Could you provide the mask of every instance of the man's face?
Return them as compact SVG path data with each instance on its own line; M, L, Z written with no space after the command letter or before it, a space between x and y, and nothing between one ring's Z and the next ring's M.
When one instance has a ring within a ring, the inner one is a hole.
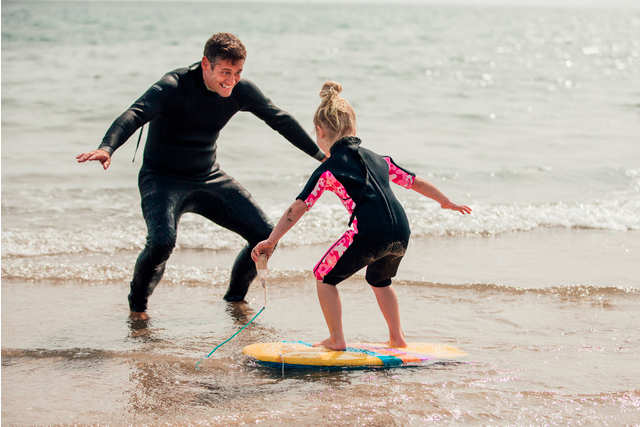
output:
M211 64L207 57L203 57L202 61L203 79L208 88L217 93L223 97L229 97L231 94L233 89L240 79L244 64L244 60L239 60L234 63L228 60L217 60L212 69Z

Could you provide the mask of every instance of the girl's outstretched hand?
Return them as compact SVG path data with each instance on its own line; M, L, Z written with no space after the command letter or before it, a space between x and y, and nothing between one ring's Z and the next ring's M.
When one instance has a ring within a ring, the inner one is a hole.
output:
M272 254L274 250L276 244L267 239L257 244L253 249L251 253L252 260L257 263L258 258L261 254L265 254L269 258Z
M444 209L450 209L456 211L457 211L463 214L470 214L472 210L472 209L467 206L463 205L458 205L450 201L440 206Z

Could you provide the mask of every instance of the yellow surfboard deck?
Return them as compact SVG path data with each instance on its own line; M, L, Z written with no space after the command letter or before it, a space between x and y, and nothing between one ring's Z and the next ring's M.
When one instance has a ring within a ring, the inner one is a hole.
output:
M332 367L337 368L374 367L387 367L409 365L430 364L448 361L453 361L469 356L466 352L448 344L426 343L408 343L407 348L396 348L380 343L348 343L346 351L336 351L321 347L313 347L312 343L300 341L282 341L284 342L257 343L246 346L243 350L243 354L247 355L266 365L280 367L285 366L289 367L310 368L317 367L321 368Z

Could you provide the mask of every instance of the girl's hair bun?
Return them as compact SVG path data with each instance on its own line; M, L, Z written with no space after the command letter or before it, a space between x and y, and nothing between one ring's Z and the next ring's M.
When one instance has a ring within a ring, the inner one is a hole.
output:
M320 94L321 100L320 105L316 111L313 121L315 126L321 126L328 134L332 138L338 139L342 136L348 136L355 135L356 127L356 120L355 113L348 101L339 95L342 90L342 85L334 81L326 81L322 87Z
M339 94L342 90L342 86L340 83L332 81L328 81L324 83L324 84L320 92L320 98L326 101Z

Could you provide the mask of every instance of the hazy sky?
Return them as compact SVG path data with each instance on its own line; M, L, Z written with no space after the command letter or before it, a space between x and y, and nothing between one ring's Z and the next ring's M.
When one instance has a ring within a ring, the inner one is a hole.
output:
M640 0L231 0L232 2L259 3L332 3L366 4L368 3L385 4L422 4L445 5L453 5L458 6L462 5L477 6L530 6L553 7L616 7L640 9ZM77 1L174 1L199 1L215 3L229 3L230 0L74 0ZM9 0L12 1L31 1L29 0ZM44 0L47 1L57 1L55 0Z
M361 4L372 3L395 4L427 4L450 5L468 5L481 6L488 5L511 6L560 6L583 7L623 7L640 8L640 0L235 0L237 1L262 3L275 2L304 3L344 3Z

